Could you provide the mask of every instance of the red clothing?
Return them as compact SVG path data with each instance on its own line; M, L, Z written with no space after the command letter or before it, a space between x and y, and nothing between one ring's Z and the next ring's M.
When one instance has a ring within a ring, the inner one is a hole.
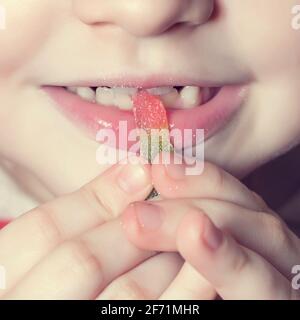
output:
M0 229L1 229L5 226L11 221L7 220L0 220Z

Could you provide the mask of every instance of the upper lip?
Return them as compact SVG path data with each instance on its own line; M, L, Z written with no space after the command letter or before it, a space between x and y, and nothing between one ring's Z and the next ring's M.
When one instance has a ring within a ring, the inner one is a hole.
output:
M46 85L72 87L99 87L103 86L112 87L126 87L149 88L167 86L188 86L211 87L221 87L226 84L217 81L205 80L198 79L190 77L170 75L153 75L149 76L122 76L108 77L102 76L101 78L77 80L71 80L62 82L50 83ZM227 86L231 83L226 83Z

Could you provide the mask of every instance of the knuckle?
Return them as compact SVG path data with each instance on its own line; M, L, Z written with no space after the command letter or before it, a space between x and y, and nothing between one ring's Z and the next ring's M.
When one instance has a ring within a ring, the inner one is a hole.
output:
M189 299L196 300L194 299L200 300L198 299L205 300L211 300L215 298L216 294L216 292L213 286L209 283L205 283L201 280L202 281L196 281L192 283L183 283L181 293L184 293L184 296L188 297Z
M210 163L207 163L206 161L204 172L205 172L207 181L213 186L214 191L218 192L218 191L222 190L224 185L225 179L225 172L220 168Z
M117 214L116 210L113 204L108 198L108 197L103 196L100 189L91 184L90 185L86 185L82 187L79 191L81 195L89 205L90 206L94 208L92 209L99 213L100 212L106 222L107 221L116 218Z
M232 270L234 271L234 274L242 274L247 267L249 263L249 256L243 251L241 251L240 254L236 255L233 261L233 266Z
M228 270L227 275L225 278L220 280L214 285L217 290L217 291L226 289L229 285L231 286L236 284L237 279L244 279L247 275L249 272L249 270L251 262L249 254L246 248L243 250L239 250L239 252L232 252L228 262L226 266L226 270Z
M268 230L270 244L273 249L276 252L288 247L291 245L291 240L288 234L287 229L284 223L280 219L273 215L272 214L264 213L262 215L267 232Z
M142 289L135 280L128 276L124 276L120 278L111 283L106 294L106 295L109 299L116 300L141 300L148 299L152 298L145 292L145 289Z
M78 275L88 278L92 276L99 275L103 276L103 272L101 264L99 260L92 252L89 247L84 241L85 240L77 240L69 241L65 242L61 249L62 249L64 256L67 257L67 261L69 261L70 265L74 266L73 271Z
M30 214L30 218L35 226L36 230L34 232L37 239L40 243L49 244L49 247L59 243L63 240L63 233L53 215L51 209L48 205L43 205L35 210Z
M260 195L253 191L251 191L253 196L257 202L259 206L262 209L260 210L264 210L268 208L268 207L266 203L262 197Z

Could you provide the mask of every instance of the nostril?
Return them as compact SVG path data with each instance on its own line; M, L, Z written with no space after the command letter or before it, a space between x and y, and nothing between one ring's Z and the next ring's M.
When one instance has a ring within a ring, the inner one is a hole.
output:
M170 31L178 30L184 26L195 26L203 24L209 20L213 13L214 9L214 0L144 0L101 0L73 0L73 10L75 15L83 22L91 26L115 25L136 36L155 36Z
M169 33L173 32L174 33L178 31L184 27L191 26L189 27L194 27L194 24L190 24L185 22L179 22L177 23L172 25L168 28L166 28L165 32L169 32Z
M196 1L194 2L195 6L191 6L190 5L189 10L187 10L184 16L184 20L187 24L192 26L201 25L209 21L213 15L215 10L215 0L202 0L200 1Z

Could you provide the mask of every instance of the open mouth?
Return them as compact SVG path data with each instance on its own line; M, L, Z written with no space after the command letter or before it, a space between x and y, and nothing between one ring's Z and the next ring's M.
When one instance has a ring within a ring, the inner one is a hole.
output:
M147 90L153 95L159 96L166 108L170 129L178 129L182 132L187 129L192 130L192 136L196 138L196 129L204 129L205 139L210 137L223 127L225 126L242 104L245 96L245 86L238 85L234 85L218 87L184 86L179 86L135 87L110 87L106 86L94 87L73 86L44 86L43 89L54 100L56 105L61 112L76 125L86 129L90 136L95 139L97 133L100 129L107 128L111 129L118 135L121 121L127 125L128 131L135 129L135 123L132 109L133 107L132 98L140 89ZM193 139L189 145L195 145L196 141Z

